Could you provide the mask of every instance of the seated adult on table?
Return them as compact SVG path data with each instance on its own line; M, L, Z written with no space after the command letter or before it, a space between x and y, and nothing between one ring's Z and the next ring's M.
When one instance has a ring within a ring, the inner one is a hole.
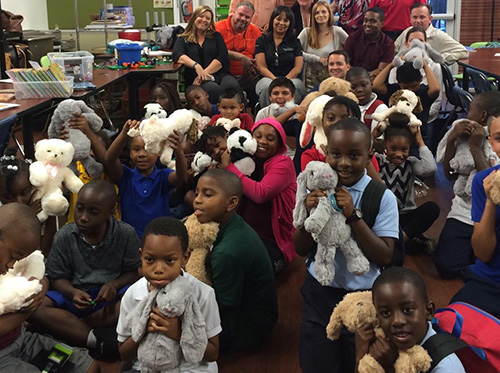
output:
M209 6L200 6L194 12L188 24L184 33L180 34L175 43L173 50L173 61L185 65L185 85L188 86L193 84L202 86L205 91L209 93L209 101L213 104L217 104L219 96L223 90L230 88L239 89L238 81L230 74L230 65L228 55L228 50L220 33L215 30L213 12Z
M270 105L269 99L268 88L272 81L277 77L285 77L292 80L296 89L295 98L295 103L300 103L305 94L305 86L301 79L298 78L302 71L303 63L302 48L300 42L294 35L294 25L295 21L294 16L290 9L285 6L279 6L273 12L270 19L268 30L257 40L255 48L255 56L256 62L262 76L256 86L256 92L259 97L261 108Z
M394 42L385 34L382 31L385 19L385 15L382 9L374 7L368 9L365 13L363 23L363 28L348 37L344 46L344 50L349 54L351 61L351 65L365 68L370 74L370 79L372 80L394 59Z
M221 34L228 49L228 53L231 67L230 69L231 75L237 78L240 87L246 91L250 105L255 106L258 100L255 90L255 86L260 76L258 69L253 56L254 54L256 40L263 34L258 27L250 23L255 13L254 5L248 1L244 1L237 4L234 13L228 19L219 21L215 25L216 30Z

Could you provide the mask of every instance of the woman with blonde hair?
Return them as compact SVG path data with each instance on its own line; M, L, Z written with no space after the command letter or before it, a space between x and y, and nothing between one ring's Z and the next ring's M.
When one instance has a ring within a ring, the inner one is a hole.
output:
M193 84L200 85L209 95L209 101L214 104L218 104L218 99L223 90L230 88L239 89L239 85L235 78L230 74L230 65L228 55L228 50L220 33L215 31L214 16L212 9L208 6L202 5L194 11L184 33L180 34L175 43L173 50L173 58L174 62L184 65L185 81L186 87Z
M334 26L334 17L330 7L326 2L319 1L312 7L312 12L311 27L304 28L298 37L302 45L304 61L304 81L307 89L311 89L328 77L327 60L329 53L335 50L343 49L343 47L348 35L341 27Z

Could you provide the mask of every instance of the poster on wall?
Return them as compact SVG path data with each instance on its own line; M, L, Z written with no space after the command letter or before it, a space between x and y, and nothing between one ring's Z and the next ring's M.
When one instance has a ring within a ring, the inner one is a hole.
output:
M153 7L156 8L170 8L173 6L172 1L173 0L153 0Z

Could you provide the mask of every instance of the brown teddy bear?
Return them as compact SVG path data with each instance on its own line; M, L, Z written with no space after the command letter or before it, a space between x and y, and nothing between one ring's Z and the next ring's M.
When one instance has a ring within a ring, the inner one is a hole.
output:
M380 328L376 315L376 310L372 300L372 291L358 292L348 293L338 305L334 309L326 329L327 337L332 340L338 339L343 325L353 333L364 324L369 324L373 326L375 331L376 336L384 336L383 332ZM405 351L400 351L394 366L396 373L417 373L427 371L430 367L431 359L426 350L418 345L416 345ZM371 355L367 354L359 361L358 370L359 373L385 373L383 368Z
M496 172L493 180L493 184L492 187L490 191L490 197L494 204L496 205L500 205L500 172Z
M350 98L357 103L359 103L354 93L351 92L351 84L346 80L334 77L330 77L322 82L319 86L319 91L309 93L303 100L299 105L307 109L312 101L316 98L322 95L327 92L331 91L335 91L338 95L345 96Z
M214 222L204 223L200 223L193 213L184 223L188 233L189 239L189 250L191 253L190 257L186 265L186 271L201 281L209 285L212 285L209 273L207 269L206 261L211 251L213 243L215 242L219 229L219 224Z

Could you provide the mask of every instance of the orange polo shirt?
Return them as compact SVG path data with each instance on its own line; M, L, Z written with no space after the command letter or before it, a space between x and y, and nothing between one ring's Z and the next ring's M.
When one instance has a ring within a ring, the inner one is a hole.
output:
M250 23L248 27L243 33L234 33L231 22L231 16L228 19L219 21L215 24L216 30L221 34L228 49L228 51L232 51L240 53L252 59L254 53L256 41L262 34L258 27ZM230 71L232 76L239 76L243 75L243 68L240 61L230 60Z

